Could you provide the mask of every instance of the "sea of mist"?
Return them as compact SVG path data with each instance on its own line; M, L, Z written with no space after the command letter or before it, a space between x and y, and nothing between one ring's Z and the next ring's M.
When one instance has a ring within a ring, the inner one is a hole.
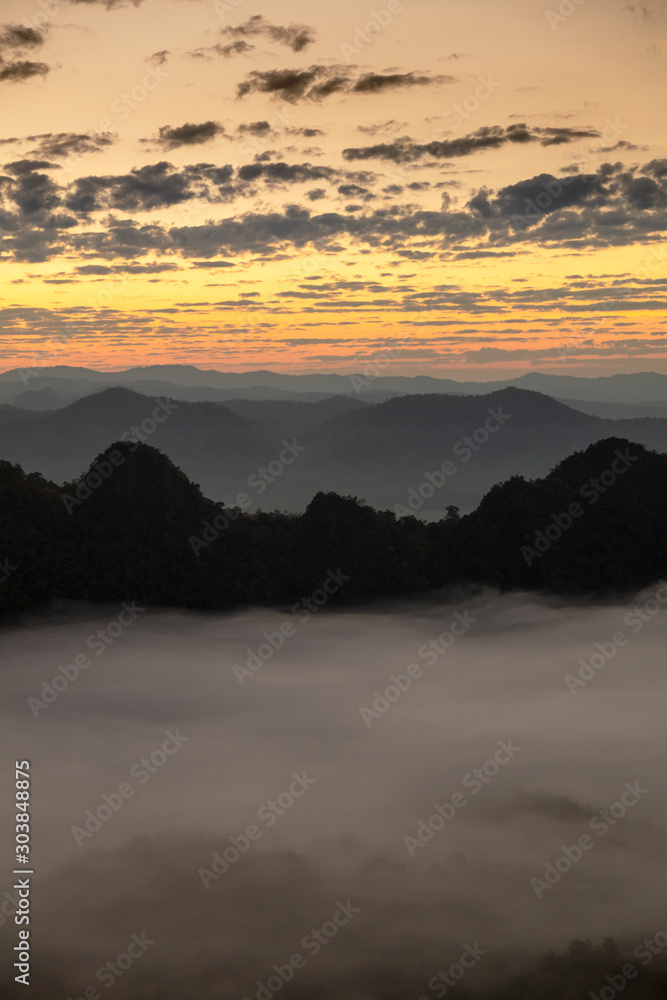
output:
M266 992L292 1000L405 1000L438 996L428 982L476 944L482 956L447 995L464 997L495 988L550 949L562 953L574 938L599 943L609 936L627 950L666 927L667 804L664 796L667 606L653 598L657 585L625 603L594 604L479 591L446 599L304 614L265 610L219 615L136 609L110 643L92 637L120 619L122 607L63 606L4 628L0 635L3 695L0 716L3 735L2 802L11 803L14 760L29 759L33 779L32 986L26 991L6 972L4 995L53 1000L87 996L86 988L123 1000L266 1000ZM584 834L594 845L553 884L540 891L534 881ZM126 950L133 934L152 942L124 973L103 986L97 971ZM317 951L302 943L311 930L331 921L341 903L354 912ZM422 846L415 846L418 828L458 791L458 808ZM41 701L44 688L81 654L91 661L51 702ZM628 784L642 790L625 814L601 834L600 811L619 801ZM124 784L133 792L90 834L84 821ZM214 860L251 826L261 832L220 874ZM502 743L516 749L477 790L471 772L493 758ZM0 941L7 956L17 932L9 904L0 914ZM304 962L278 991L264 984L297 953ZM413 663L409 688L376 700ZM3 807L2 844L13 842L13 814ZM270 824L266 818L279 795L294 800ZM0 893L12 893L11 856L7 856ZM597 654L586 683L567 683ZM295 774L307 778L302 795L289 795ZM444 633L442 652L430 653L427 645ZM151 774L138 763L154 754Z

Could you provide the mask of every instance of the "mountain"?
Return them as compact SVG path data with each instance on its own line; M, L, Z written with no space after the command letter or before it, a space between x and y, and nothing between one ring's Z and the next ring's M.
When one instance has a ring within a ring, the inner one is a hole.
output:
M432 395L399 397L323 423L304 439L307 450L300 462L298 471L305 494L318 489L352 493L379 507L405 506L411 498L422 515L442 516L448 504L471 510L494 483L518 473L531 477L543 476L567 454L609 436L625 436L659 450L667 450L667 420L608 421L584 414L538 393L512 387L482 396L467 397ZM433 493L427 484L430 476L439 479L438 471L447 460L455 468ZM271 495L280 499L279 506L284 506L283 483L276 483ZM422 487L421 498L413 496Z
M667 458L621 438L608 438L568 457L542 480L527 480L518 475L492 488L474 512L461 518L453 508L444 519L429 523L412 516L396 517L392 511L377 511L353 497L318 491L301 515L247 513L212 503L163 453L148 445L117 442L95 457L87 472L62 487L8 462L0 462L1 550L6 553L1 565L0 613L13 614L60 598L217 609L256 604L292 606L321 591L334 604L410 595L429 589L477 584L575 594L627 593L659 581L667 572L667 522L663 514L667 483Z
M667 489L667 458L622 438L608 438L566 458L543 480L527 481L519 475L491 489L474 512L461 520L457 537L449 549L453 574L504 589L522 588L569 592L633 591L657 579L667 571L667 521L660 499Z
M57 409L74 400L76 395L69 393L58 393L50 385L40 389L28 389L17 394L12 401L14 406L29 410L52 410Z
M640 403L624 403L569 399L559 399L558 401L572 408L588 414L609 419L629 419L643 417L652 417L667 418L667 403L654 402Z
M232 393L225 398L320 398L333 395L348 395L373 401L390 396L440 393L466 395L484 394L510 387L524 388L561 399L645 405L649 403L667 404L667 375L653 372L642 372L589 378L560 374L530 372L505 380L483 381L465 381L427 376L394 376L381 374L389 359L381 357L357 374L322 373L297 375L260 370L252 372L223 372L213 369L201 369L191 365L153 365L112 372L66 366L47 366L31 369L16 369L0 374L0 402L14 403L14 396L27 388L51 388L57 393L68 392L83 395L100 388L121 385L152 394L166 394L178 399L223 400L222 394Z
M469 512L495 483L520 473L533 478L545 475L566 455L606 437L625 437L660 451L667 451L667 420L646 418L613 422L585 414L536 392L511 387L481 396L414 395L392 398L380 404L366 404L349 397L332 397L316 403L236 400L228 404L158 400L118 386L84 397L61 409L40 414L11 408L0 416L0 457L59 482L71 479L112 441L137 439L158 447L212 498L254 509L303 510L317 491L336 492L360 497L379 508L418 510L422 516L441 517L450 504Z
M249 476L261 458L270 459L273 452L272 443L255 424L238 416L224 406L213 403L186 403L152 398L121 387L107 389L83 398L57 411L4 424L0 428L0 456L32 470L40 470L49 478L62 481L73 477L113 440L150 440L152 444L163 449L174 461L185 465L192 479L207 471L211 485L221 477L224 482L226 469L232 469L235 476Z

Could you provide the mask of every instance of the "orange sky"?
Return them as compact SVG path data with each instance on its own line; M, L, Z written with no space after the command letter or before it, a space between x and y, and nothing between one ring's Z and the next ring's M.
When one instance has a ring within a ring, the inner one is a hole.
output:
M667 163L664 139L666 10L599 0L543 6L530 0L444 4L439 0L399 0L367 6L345 0L323 9L299 1L277 6L251 0L44 1L4 0L0 41L2 113L0 368L62 364L109 368L174 361L232 370L351 371L373 362L388 374L427 373L477 378L537 369L585 374L667 368L664 292L667 285Z

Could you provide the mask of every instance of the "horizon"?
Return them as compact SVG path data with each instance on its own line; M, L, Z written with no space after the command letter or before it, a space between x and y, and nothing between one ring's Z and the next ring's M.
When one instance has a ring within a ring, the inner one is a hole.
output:
M113 368L92 367L83 365L34 365L29 368L19 367L0 370L0 376L23 372L27 386L32 372L53 372L58 370L69 371L90 371L99 374L122 374L126 372L165 368L193 369L204 374L210 372L227 375L270 375L290 377L333 376L344 378L364 374L363 369L352 369L348 371L312 370L302 372L282 371L263 368L256 369L250 368L237 371L214 367L202 367L193 363L168 361L150 364ZM546 367L542 369L529 370L519 369L515 372L507 372L500 370L473 373L476 377L456 377L459 373L432 374L427 371L405 374L401 372L381 372L371 375L373 382L384 379L403 378L407 379L428 378L435 381L474 382L484 383L488 382L517 380L528 377L563 377L587 379L602 379L627 376L652 375L667 375L667 372L661 372L654 369L643 369L587 375L572 371L551 371Z

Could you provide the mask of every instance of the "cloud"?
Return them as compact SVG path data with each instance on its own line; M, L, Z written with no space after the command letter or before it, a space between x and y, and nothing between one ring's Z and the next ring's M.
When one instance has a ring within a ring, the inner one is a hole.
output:
M102 265L82 265L75 268L76 274L84 276L100 276L119 273L122 274L152 274L161 273L169 271L179 270L179 266L175 263L163 262L155 262L144 264L132 264L108 266Z
M45 77L51 68L45 63L25 60L4 65L0 65L0 82L19 83L38 76Z
M308 127L296 127L287 129L288 134L308 138L312 138L326 135L324 131L318 128Z
M24 57L35 49L41 47L45 42L44 34L30 26L11 24L4 24L0 33L0 82L15 83L24 82L38 76L46 76L51 69L45 62L34 61ZM7 53L13 61L7 62L5 57Z
M7 24L4 27L0 36L0 49L21 49L38 47L44 44L45 40L43 34L30 26Z
M546 173L522 179L497 189L478 187L459 205L448 196L436 210L397 200L398 194L422 191L424 182L381 188L393 201L372 212L362 209L376 194L377 177L369 171L342 171L329 166L264 159L235 168L200 162L177 168L165 160L117 175L89 175L64 184L44 173L57 166L48 160L19 159L7 165L0 183L0 252L24 260L46 260L61 254L133 258L154 250L185 257L235 256L255 252L267 257L294 252L307 244L338 251L346 243L361 245L366 253L382 246L382 251L415 260L475 259L487 254L524 249L530 244L588 252L594 247L624 246L658 240L667 228L667 161L658 158L640 167L606 163L587 174L572 171L559 177ZM281 210L240 212L223 219L180 225L158 218L145 225L128 218L99 220L97 231L89 231L90 216L98 212L153 212L196 201L222 205L254 194L257 181L274 187L308 183L313 189L303 194L303 204L289 204ZM354 200L354 217L347 211L312 211L330 183L337 183L340 196ZM470 297L459 304L475 307Z
M83 995L99 968L125 951L133 932L153 942L128 973L112 983L114 999L176 996L181 1000L250 998L296 952L306 956L285 990L288 997L404 999L437 995L428 982L458 959L466 942L487 952L458 986L461 996L501 1000L598 996L643 939L664 932L664 814L660 769L665 754L663 665L658 652L667 640L667 616L658 614L577 697L588 699L581 710L562 679L621 625L635 602L598 605L487 593L413 603L313 615L309 622L272 610L199 614L150 611L105 654L110 664L86 673L26 732L26 703L110 616L105 609L76 608L6 629L0 724L9 741L39 763L43 835L49 839L49 867L40 874L40 900L29 925L43 948L30 993L34 1000ZM431 666L425 665L408 691L367 730L358 712L425 651L454 615L469 610L475 625ZM289 617L295 632L277 656L241 688L231 669ZM135 794L112 816L100 808L101 828L77 848L71 831L127 780ZM657 998L665 995L665 955L654 954L649 969L643 968L624 996ZM151 755L178 726L185 745L147 778L132 764ZM360 912L330 940L333 925L304 951L303 936L323 925L348 898ZM637 782L649 792L624 814L612 807L627 782ZM556 860L585 833L595 845L567 868ZM487 767L501 740L522 749L497 773ZM556 863L559 875L538 900L530 882ZM315 783L297 800L284 794L297 771ZM14 972L7 965L0 984L6 997L15 995ZM452 817L442 805L455 794L462 805ZM250 823L257 824L258 840L239 839ZM613 933L624 950L598 944ZM441 825L429 819L436 810L449 817ZM11 910L2 933L15 934ZM424 844L409 853L407 834ZM27 321L43 325L45 316L34 311Z
M238 179L245 181L252 181L261 177L269 183L301 183L318 180L333 180L338 173L334 169L322 166L313 166L309 163L299 164L288 164L284 162L264 163L247 164L238 169Z
M247 123L243 123L238 126L237 131L238 134L249 134L256 137L266 137L273 134L273 130L271 124L265 120Z
M375 135L379 133L394 132L406 126L406 122L399 122L392 119L368 125L356 125L357 130L365 134L371 135Z
M412 72L403 74L384 74L366 73L356 79L350 75L349 67L313 65L307 69L299 70L287 69L251 72L237 87L237 96L241 98L251 93L268 93L292 103L304 99L317 101L337 93L377 94L389 89L397 89L424 86L453 81L453 77L418 75Z
M216 57L229 58L238 55L246 55L256 50L256 46L246 39L251 38L264 38L285 46L295 52L301 52L315 41L315 30L305 25L297 24L285 26L274 25L261 15L252 16L240 24L221 29L220 37L229 41L218 42L211 46L200 47L188 52L189 57L197 59L211 59Z
M179 171L166 161L133 169L129 174L113 176L89 176L77 179L70 188L66 200L66 206L76 213L86 214L106 208L128 211L144 211L178 204L199 197L209 201L223 201L230 195L229 184L233 174L233 168L229 165L218 167L211 164L201 164L189 165Z
M486 126L459 138L448 140L434 140L425 144L418 144L408 137L403 137L388 143L381 143L370 146L345 148L342 155L348 160L383 159L398 163L410 163L426 157L437 159L450 159L469 155L481 150L496 149L508 144L539 143L544 146L567 143L582 138L599 137L599 131L592 129L577 129L561 127L530 127L521 122L507 127L497 126Z
M239 25L230 26L221 30L223 36L233 38L259 37L263 36L274 42L284 45L294 52L301 52L315 41L316 34L314 29L302 24L294 24L286 26L274 25L261 15L257 14L252 16Z
M215 121L207 121L199 124L189 123L177 127L167 126L160 127L158 136L151 140L141 140L145 142L152 142L166 150L170 150L185 146L199 145L210 141L220 135L224 134L224 127Z
M20 176L34 171L46 169L60 169L60 165L51 163L47 161L23 159L5 164L4 169L10 174Z
M254 46L241 39L223 45L219 43L212 46L202 47L198 48L187 53L191 58L198 59L211 59L217 56L228 58L235 55L246 54L254 50Z
M171 54L170 50L165 49L153 53L146 61L156 66L160 66L165 64Z
M34 135L27 138L31 141L39 140L39 145L32 152L38 154L65 158L71 155L80 156L86 154L98 152L114 144L117 140L117 136L111 132L93 133L68 133Z
M456 82L456 78L449 76L437 76L419 75L412 72L403 74L398 73L388 74L366 73L357 81L351 90L356 93L378 93L389 89L404 88L409 88L417 86L428 86L436 84L450 84Z

